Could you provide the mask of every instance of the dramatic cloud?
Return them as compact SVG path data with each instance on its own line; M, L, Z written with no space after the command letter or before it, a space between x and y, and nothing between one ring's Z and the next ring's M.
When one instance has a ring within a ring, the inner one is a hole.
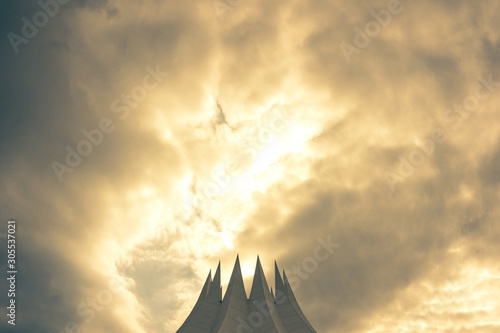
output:
M317 332L498 332L500 328L500 226L500 125L498 121L500 98L500 5L495 1L322 1L314 4L301 1L91 1L43 0L39 2L5 1L2 5L2 74L0 97L1 263L7 272L7 220L17 220L17 326L7 324L7 280L1 281L2 332L175 332L190 313L207 274L221 259L223 284L227 284L237 253L240 257L248 293L256 259L259 254L269 283L274 280L273 259L286 270L302 308ZM321 244L336 244L323 261L311 261Z

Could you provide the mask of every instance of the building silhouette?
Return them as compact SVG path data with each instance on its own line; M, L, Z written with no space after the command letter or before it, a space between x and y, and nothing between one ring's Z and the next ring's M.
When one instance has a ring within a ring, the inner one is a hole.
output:
M220 261L212 281L210 271L202 289L201 293L192 311L182 326L178 329L177 333L317 333L308 321L300 308L284 271L282 278L275 261L275 290L269 288L258 256L250 295L247 299L239 260L237 256L233 271L224 298L222 297Z

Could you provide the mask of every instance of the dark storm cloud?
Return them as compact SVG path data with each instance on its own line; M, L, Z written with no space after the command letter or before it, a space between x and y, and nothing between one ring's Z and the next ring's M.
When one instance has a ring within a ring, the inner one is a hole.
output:
M1 93L2 109L2 194L2 219L15 218L18 222L18 259L20 272L18 283L18 330L25 332L63 332L67 324L73 321L81 328L83 318L77 311L77 306L89 296L95 296L100 289L108 286L108 279L92 265L96 254L91 245L103 237L109 225L103 219L104 197L97 193L105 183L122 184L118 179L129 177L130 173L140 174L136 167L143 158L157 157L150 167L166 168L159 162L169 149L155 141L151 143L149 151L143 149L137 150L133 143L125 148L120 143L120 139L128 138L144 142L149 135L145 133L115 133L113 138L106 138L104 144L98 149L62 183L58 182L51 167L53 160L64 160L66 145L74 146L82 139L81 130L98 124L104 110L96 110L72 88L69 55L74 52L73 35L59 31L71 31L71 26L65 23L65 19L87 9L95 11L105 8L105 1L89 2L80 1L63 8L28 44L22 45L19 53L15 54L7 38L2 38L2 60L3 76ZM39 9L35 4L21 1L4 3L1 34L5 37L8 32L20 30L22 16L30 17ZM111 313L94 320L108 331L128 331ZM6 330L8 326L3 320L0 326ZM168 157L170 166L173 159ZM7 285L2 281L2 289Z

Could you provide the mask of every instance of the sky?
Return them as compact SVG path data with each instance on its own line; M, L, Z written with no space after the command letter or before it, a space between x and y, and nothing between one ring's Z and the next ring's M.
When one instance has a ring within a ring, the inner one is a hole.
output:
M500 127L498 106L500 102L500 3L494 0L286 1L243 0L165 1L101 0L1 1L0 178L0 265L7 276L7 220L16 220L16 326L7 323L7 279L0 281L1 331L31 333L147 333L176 332L195 303L207 274L221 262L223 289L239 253L248 294L258 254L271 287L274 283L274 259L288 275L301 308L318 333L372 333L429 332L491 333L500 331Z

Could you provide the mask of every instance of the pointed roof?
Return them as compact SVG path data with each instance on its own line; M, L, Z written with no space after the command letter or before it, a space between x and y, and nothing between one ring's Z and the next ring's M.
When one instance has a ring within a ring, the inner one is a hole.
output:
M189 325L192 321L195 316L196 318L196 315L199 309L202 305L206 298L211 282L211 270L210 270L203 287L198 299L193 309L186 320L183 324L179 329L178 332L182 332L187 329Z
M191 313L183 324L176 333L207 333L206 328L211 327L214 323L217 315L221 306L220 301L221 290L220 285L220 262L213 280L210 280L211 272L210 272L197 302Z
M250 300L256 299L260 297L265 297L269 291L267 283L261 264L259 256L257 256L257 260L252 287L250 295Z
M286 296L287 296L285 300L282 309L287 308L287 304L291 304L296 313L296 316L301 319L301 326L304 326L304 329L308 329L312 332L316 333L316 332L303 313L296 299L284 270L283 271L283 278L286 292ZM293 327L299 327L298 324L294 324Z
M222 306L214 325L210 332L236 332L238 327L237 318L248 318L248 304L239 260L239 256L237 256L233 270L224 298L222 302Z
M250 313L259 312L263 315L263 323L254 332L286 332L286 331L279 317L266 280L259 257L257 257L257 262L249 300L250 302Z
M222 333L246 331L256 333L316 333L301 310L294 295L287 277L284 271L282 280L276 261L275 265L275 289L269 289L259 257L257 261L249 299L246 295L239 258L237 256L224 298L222 300L221 283L221 266L219 262L216 272L212 281L210 270L199 297L192 311L177 333ZM260 323L255 323L255 313L259 313L263 319Z
M234 295L240 297L244 297L246 300L246 294L244 286L243 278L239 259L239 255L237 255L237 256L231 277L228 285L228 289L224 298L233 296Z
M205 299L207 297L208 291L210 287L211 283L211 270L210 270L203 287L196 305L195 304L195 309L197 305L201 304L201 301Z
M280 274L278 266L276 260L275 263L275 288L276 292L275 297L279 297L278 296L279 293L283 294L286 292L284 284Z
M221 289L221 267L220 260L213 280L210 286L207 297L207 301L214 303L218 303L222 300Z

